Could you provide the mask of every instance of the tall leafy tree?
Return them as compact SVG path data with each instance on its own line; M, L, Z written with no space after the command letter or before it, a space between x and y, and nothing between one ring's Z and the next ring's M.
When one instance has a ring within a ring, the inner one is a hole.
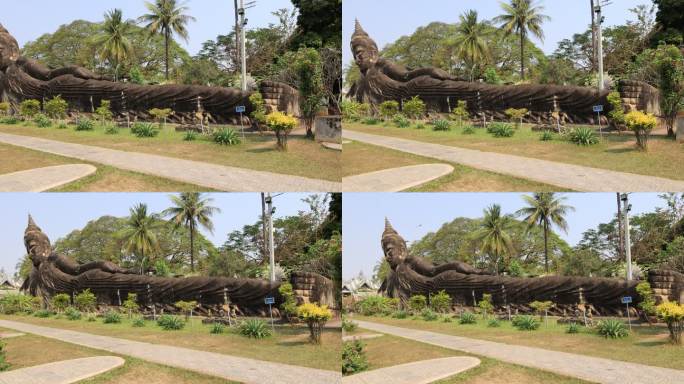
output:
M136 205L130 209L130 215L123 230L123 237L125 240L125 245L127 252L135 253L140 259L141 275L145 270L145 264L146 258L151 258L155 252L159 249L159 245L155 231L158 225L158 218L156 214L148 214L147 205L142 203Z
M554 225L565 232L569 229L565 217L569 211L574 211L574 207L562 204L567 198L557 196L557 194L549 192L534 193L532 196L527 195L523 195L523 199L529 206L519 209L516 215L525 216L524 220L530 229L536 226L542 227L544 238L544 252L545 272L549 273L548 253L548 237Z
M189 22L197 20L193 17L185 14L189 9L183 3L179 3L175 0L155 0L155 3L146 2L146 6L150 13L142 16L138 20L142 23L147 23L145 27L151 36L158 35L162 35L165 40L165 74L167 81L169 78L169 47L174 33L187 41L189 37L188 32L186 27Z
M502 214L500 205L495 204L484 210L484 216L482 225L476 236L477 241L480 243L481 251L495 257L496 272L498 275L499 269L499 263L502 256L508 258L513 248L513 246L509 232L511 224L510 217Z
M170 198L174 205L163 212L164 215L170 217L170 221L177 227L185 226L189 231L190 237L190 255L191 269L193 272L195 268L194 243L197 227L200 226L213 233L213 223L210 217L215 213L220 212L220 208L209 206L213 200L209 198L203 199L201 194L196 192L186 192L179 195L171 195Z
M115 72L115 77L118 81L118 72L121 64L135 53L129 37L132 24L128 21L123 19L123 15L121 9L115 9L108 12L104 15L104 22L102 26L102 31L96 40L101 47L100 54L101 58L110 62Z
M470 10L460 16L460 22L457 29L458 34L455 42L458 48L458 56L466 62L470 67L472 81L474 70L478 63L489 58L490 54L486 38L485 38L488 33L487 25L478 21L478 13L474 10Z
M520 59L521 66L520 70L521 80L525 80L525 63L524 48L526 39L530 33L543 41L544 37L544 33L542 27L544 21L550 20L549 16L542 14L544 7L534 4L532 0L510 0L510 3L500 3L504 13L493 20L500 25L500 29L504 32L506 36L513 34L519 35L520 41Z

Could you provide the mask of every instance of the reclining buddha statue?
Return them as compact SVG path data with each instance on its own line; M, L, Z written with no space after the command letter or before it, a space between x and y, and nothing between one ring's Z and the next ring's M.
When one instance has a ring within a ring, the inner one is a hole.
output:
M624 309L621 298L625 296L631 296L635 304L642 301L635 289L639 281L627 281L623 279L610 278L556 276L532 277L528 278L493 275L481 270L476 269L463 262L454 262L438 265L434 265L419 257L411 256L404 240L386 219L381 241L384 257L391 269L381 286L380 291L390 297L399 299L405 305L412 295L421 294L427 296L443 290L450 295L455 303L470 306L476 301L481 300L483 294L491 294L493 304L498 307L509 305L526 305L534 301L552 301L558 308L582 304L590 305L600 314L612 314ZM660 270L650 272L648 278L659 300L684 300L684 275L674 271Z
M32 264L32 268L21 289L48 302L52 296L60 293L77 294L87 289L96 295L99 303L107 305L120 305L130 292L137 294L138 302L142 306L163 305L172 305L179 300L196 301L202 306L223 305L227 301L241 312L247 314L264 314L268 310L264 304L264 298L268 296L274 297L277 306L282 300L278 290L279 282L272 283L266 280L258 279L215 277L202 277L170 278L136 274L136 271L125 269L109 261L97 261L84 264L79 264L67 257L54 252L49 239L29 216L28 224L24 236L25 247Z
M51 69L35 60L21 56L16 39L0 24L0 101L10 101L14 110L18 110L18 104L25 99L34 99L42 102L56 96L60 96L68 102L70 110L93 113L103 100L110 101L112 111L120 116L125 114L132 119L139 117L144 119L149 117L148 110L155 108L171 108L174 112L171 120L187 119L192 120L200 113L206 115L206 119L214 123L236 123L240 117L236 111L236 106L246 106L245 117L254 109L248 98L253 92L232 88L191 85L142 85L112 81L106 77L98 75L85 68L74 66ZM260 84L260 90L267 103L267 108L275 108L289 113L298 114L298 94L296 90L283 83L264 81Z
M599 92L596 88L573 86L547 85L495 85L477 82L462 81L440 69L427 67L411 70L380 56L377 44L362 27L357 20L356 25L351 41L351 49L361 74L360 79L350 88L349 95L359 102L369 103L376 107L382 102L392 100L400 102L418 96L425 102L429 112L449 113L458 105L458 101L465 101L472 116L480 116L489 120L494 118L500 120L506 119L505 110L511 108L526 108L529 112L524 120L534 123L549 123L556 119L562 119L562 123L592 124L596 115L593 111L593 106L603 105L606 114L611 108L607 100L608 90ZM636 107L652 113L658 97L656 89L644 83L626 81L619 84L618 89L626 100L638 100Z

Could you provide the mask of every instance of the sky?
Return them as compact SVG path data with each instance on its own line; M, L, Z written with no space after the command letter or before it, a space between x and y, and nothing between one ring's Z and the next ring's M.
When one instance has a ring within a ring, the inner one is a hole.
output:
M134 19L148 12L144 0L109 0L105 1L87 0L63 0L57 1L35 0L19 0L3 7L0 16L0 21L17 40L21 48L28 42L36 39L43 34L55 32L59 26L80 19L95 22L102 22L104 13L114 8L121 8L126 19ZM192 55L200 52L203 42L214 39L220 34L228 34L234 27L234 0L190 0L185 2L189 10L188 15L194 16L197 20L188 24L189 44L180 39L176 40ZM270 23L277 23L277 19L270 13L282 8L294 9L290 0L257 0L255 7L247 10L248 28L266 27Z
M351 35L354 31L355 19L358 18L363 27L376 42L380 49L404 35L410 35L419 27L436 21L455 24L461 14L470 9L477 10L481 20L486 19L490 20L502 12L498 0L423 0L419 2L404 0L343 0L343 62L345 66L353 59L349 46ZM584 32L591 23L590 2L586 0L537 0L545 9L544 13L553 19L544 24L545 40L543 44L535 39L535 43L548 54L552 54L560 40L571 38L573 34ZM651 4L650 0L613 0L613 4L604 8L605 26L620 25L633 18L629 10L641 4Z
M431 232L436 232L442 225L459 217L480 218L484 209L493 204L500 204L504 213L513 213L524 206L520 193L414 193L389 194L345 193L343 208L343 279L353 278L362 270L367 277L373 276L373 268L383 256L380 241L384 226L384 218L388 218L397 232L410 244ZM575 212L571 212L566 218L570 230L566 233L555 231L572 246L577 244L586 230L596 228L599 224L611 221L617 211L616 193L569 193L561 195L567 198L565 204L575 207ZM630 194L631 215L654 211L655 207L664 207L665 203L657 194L643 193Z
M58 239L77 229L81 229L90 221L105 215L124 217L129 216L129 209L137 203L147 203L148 211L157 213L171 206L169 194L161 193L74 193L52 194L11 193L2 195L0 199L0 256L0 267L10 274L14 273L16 264L26 253L23 241L23 234L26 227L28 214L32 215L36 223L48 236L53 244ZM261 201L259 193L209 193L204 196L213 199L212 205L221 209L222 213L216 213L212 218L214 225L214 234L200 228L201 233L217 246L222 245L227 238L228 233L254 223L259 220L261 213ZM275 218L296 215L300 211L307 211L309 205L300 201L310 194L288 193L274 197Z

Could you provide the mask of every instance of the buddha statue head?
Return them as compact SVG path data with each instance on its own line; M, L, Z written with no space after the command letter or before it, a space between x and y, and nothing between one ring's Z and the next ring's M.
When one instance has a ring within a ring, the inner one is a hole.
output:
M4 69L10 64L15 61L19 58L20 52L18 44L15 38L0 24L0 70Z
M382 235L381 243L385 258L385 259L390 265L392 269L394 269L405 260L408 255L408 251L405 240L397 233L391 225L388 219L385 219L385 229Z
M34 266L38 266L50 256L52 250L49 238L42 232L41 228L37 226L30 215L29 215L27 228L26 228L24 236L24 243L28 254Z
M377 45L363 29L357 19L354 33L353 33L351 41L351 47L355 61L363 74L364 74L379 60L379 51Z

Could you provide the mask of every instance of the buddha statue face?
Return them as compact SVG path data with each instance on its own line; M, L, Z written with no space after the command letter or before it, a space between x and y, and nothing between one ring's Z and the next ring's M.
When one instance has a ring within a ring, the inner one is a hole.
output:
M11 34L0 24L0 68L4 68L12 62L16 61L19 57L20 51L17 42Z
M386 218L385 226L385 230L382 236L381 243L385 259L390 265L393 270L406 259L408 252L406 244L404 240L392 227L388 220Z
M354 35L352 35L351 46L355 61L363 74L364 74L377 63L379 56L378 48L376 44L363 29L357 19Z
M29 214L29 222L24 234L24 243L28 254L34 266L37 267L51 255L51 247L50 240L34 222L31 216Z

